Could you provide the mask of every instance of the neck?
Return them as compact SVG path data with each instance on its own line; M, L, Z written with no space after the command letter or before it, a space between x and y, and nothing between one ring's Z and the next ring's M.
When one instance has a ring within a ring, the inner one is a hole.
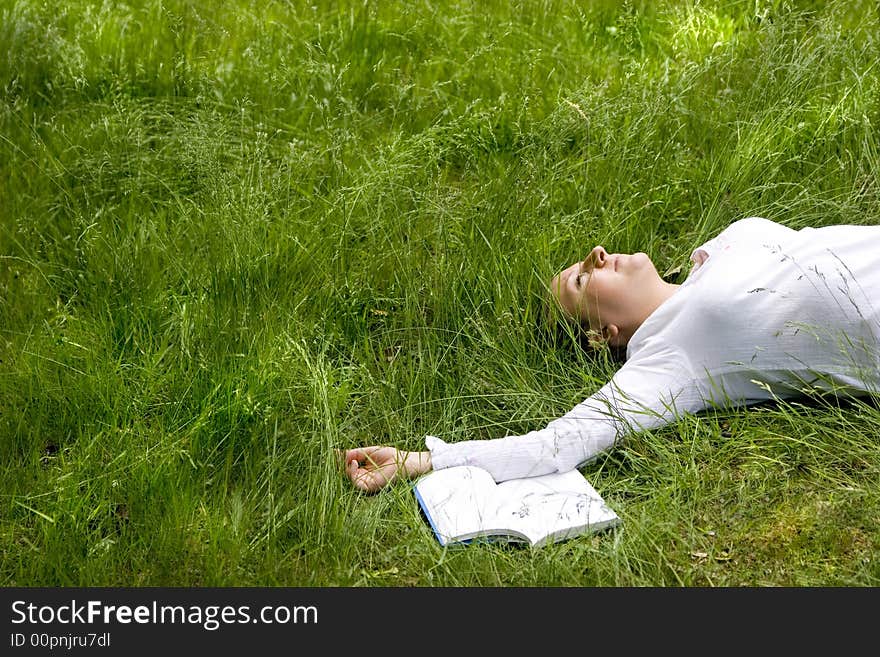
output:
M619 335L619 346L626 346L631 338L644 322L651 315L667 300L679 289L680 285L668 283L661 280L655 289L653 294L649 295L642 312L636 323L630 327L621 331Z

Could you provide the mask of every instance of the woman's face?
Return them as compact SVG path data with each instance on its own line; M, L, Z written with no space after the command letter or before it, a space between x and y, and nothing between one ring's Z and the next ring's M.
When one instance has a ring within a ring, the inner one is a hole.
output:
M583 261L574 263L555 276L551 282L551 294L556 298L564 312L570 317L578 320L582 325L595 330L601 330L612 325L632 333L644 319L646 311L658 284L664 284L653 263L645 253L625 254L608 254L602 246L596 246Z

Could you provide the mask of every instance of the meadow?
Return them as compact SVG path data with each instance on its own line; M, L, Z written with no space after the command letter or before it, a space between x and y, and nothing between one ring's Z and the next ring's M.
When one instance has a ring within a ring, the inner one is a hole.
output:
M4 586L586 586L877 586L880 582L880 406L875 399L811 399L687 417L668 427L634 436L583 471L623 520L619 529L534 550L502 545L440 548L405 482L372 496L360 494L341 475L332 450L370 443L421 450L426 433L452 441L501 437L537 429L595 391L620 365L605 354L586 354L573 341L549 344L538 330L548 278L598 243L616 252L646 251L670 281L687 275L690 251L737 219L757 214L794 227L880 223L880 18L876 2L710 1L354 2L133 0L129 3L43 0L0 0L0 583Z

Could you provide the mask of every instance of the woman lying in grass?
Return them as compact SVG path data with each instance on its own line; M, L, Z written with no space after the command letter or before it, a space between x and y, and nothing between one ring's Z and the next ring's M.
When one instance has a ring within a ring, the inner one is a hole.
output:
M346 474L357 488L374 493L393 480L418 476L432 470L471 463L488 470L497 481L564 471L580 467L630 433L667 425L682 413L694 413L710 407L732 407L795 397L815 390L842 394L878 394L880 383L880 226L843 225L795 230L755 216L736 222L692 253L693 268L680 286L663 281L647 254L610 254L597 245L583 262L574 263L553 278L550 292L564 315L588 331L593 339L626 350L626 361L608 383L559 419L525 435L450 443L427 435L425 452L407 452L383 445L346 450L342 455Z

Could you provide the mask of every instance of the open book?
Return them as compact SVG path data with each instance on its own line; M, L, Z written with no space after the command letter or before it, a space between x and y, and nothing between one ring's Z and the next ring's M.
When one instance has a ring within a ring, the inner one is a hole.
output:
M414 492L421 508L442 545L483 538L526 542L535 547L616 525L621 521L580 472L576 470L496 483L487 471L473 466L458 466L434 471L420 478L414 485Z

